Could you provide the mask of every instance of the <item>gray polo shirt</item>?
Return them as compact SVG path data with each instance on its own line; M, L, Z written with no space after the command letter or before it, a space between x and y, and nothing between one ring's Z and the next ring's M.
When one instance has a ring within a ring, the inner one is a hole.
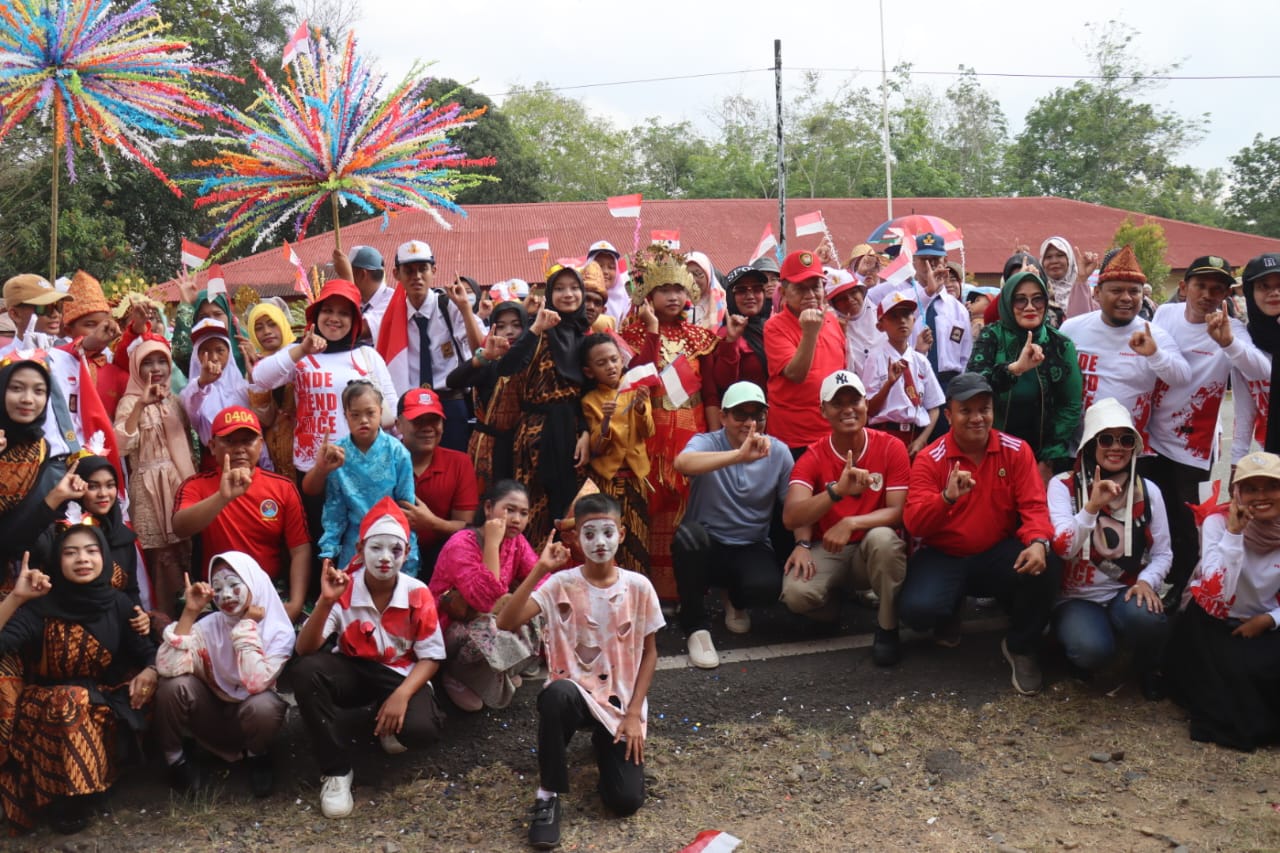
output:
M692 478L685 517L702 523L716 542L728 545L768 544L771 521L775 505L783 502L788 491L793 459L787 446L775 438L769 437L771 448L768 456L750 463L733 464ZM684 452L717 452L733 450L722 428L716 432L696 434L685 447Z

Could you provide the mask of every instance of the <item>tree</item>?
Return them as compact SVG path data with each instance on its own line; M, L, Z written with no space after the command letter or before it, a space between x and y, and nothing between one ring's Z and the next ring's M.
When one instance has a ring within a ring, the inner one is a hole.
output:
M699 173L712 162L710 144L702 138L687 120L667 125L658 117L650 117L631 131L631 144L635 152L638 183L634 187L647 198L677 198L686 196L690 187L696 184Z
M943 108L943 154L949 169L957 177L957 195L969 197L997 196L1003 192L1005 159L1009 143L1007 121L998 101L981 87L973 68L961 65L962 76L946 90Z
M1280 237L1280 137L1265 139L1259 133L1250 145L1231 157L1230 190L1227 199L1227 208L1233 227L1271 237Z
M521 140L504 110L495 106L487 96L447 78L434 79L427 89L428 94L440 101L459 103L469 110L483 107L487 110L472 127L461 129L452 140L470 157L496 157L496 166L476 171L495 177L497 181L483 183L463 191L456 200L463 206L475 204L537 202L544 200L539 187L539 163L535 150Z
M1126 218L1118 228L1113 237L1112 248L1119 248L1125 245L1132 245L1138 263L1155 291L1162 291L1167 284L1171 273L1171 267L1166 259L1168 244L1163 228L1159 223L1146 220L1140 225L1134 223L1131 218Z
M695 176L687 194L696 198L768 198L777 196L777 175L773 109L764 103L739 94L723 97L708 117L716 131L711 138L711 149L706 155L694 156Z

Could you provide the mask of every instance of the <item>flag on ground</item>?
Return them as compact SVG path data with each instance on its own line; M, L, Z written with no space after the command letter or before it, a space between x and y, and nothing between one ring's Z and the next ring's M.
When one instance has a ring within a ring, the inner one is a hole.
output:
M607 200L609 211L613 218L639 218L641 209L642 195L638 193L629 195L610 197Z
M680 233L678 229L671 229L669 230L651 230L650 238L653 243L659 243L664 244L669 248L673 250L680 250Z
M815 212L798 216L794 219L795 225L795 231L797 237L815 234L822 234L827 232L827 227L820 210Z
M538 251L549 251L549 237L539 237L528 240L527 249L530 253Z
M181 260L184 267L191 268L198 268L202 266L207 259L210 253L209 249L201 245L183 238L181 241Z
M698 833L693 842L681 849L680 853L729 853L735 849L741 844L741 840L727 832L716 830L705 830Z
M660 375L665 392L672 405L678 408L684 405L688 400L691 394L699 389L700 383L697 375L686 357L682 353L665 368Z
M298 54L310 54L310 47L308 37L308 22L303 20L285 45L282 58L282 69L286 68Z
M771 223L764 230L757 246L751 257L753 261L762 257L777 247L778 243L773 233Z

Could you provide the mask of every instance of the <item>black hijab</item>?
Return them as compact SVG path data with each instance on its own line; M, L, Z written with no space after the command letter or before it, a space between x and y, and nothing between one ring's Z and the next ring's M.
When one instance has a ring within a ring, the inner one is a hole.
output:
M561 321L558 325L544 332L556 370L563 378L579 386L585 385L585 378L581 368L580 347L589 329L585 308L585 289L580 275L572 268L566 267L551 273L546 282L546 306L560 315ZM552 303L553 284L563 274L569 274L573 276L583 297L576 311L566 313L555 309Z
M1247 330L1255 346L1271 356L1271 388L1277 388L1280 381L1280 320L1263 313L1256 303L1254 295L1255 281L1247 281L1242 285L1246 303ZM1267 452L1280 452L1280 396L1273 392L1271 396L1268 410L1267 430L1264 448Z
M764 323L771 315L774 301L766 296L762 298L763 304L761 311L748 319L747 325L742 334L748 346L756 355L767 377L768 367L764 343ZM763 279L763 283L767 285L767 276L761 271L754 270L750 267L740 267L730 272L727 281L727 298L726 325L728 316L742 313L738 308L734 288L738 282L750 276L757 276Z
M39 441L43 436L43 427L46 417L49 397L54 391L49 371L42 362L34 360L22 360L0 368L0 393L5 393L11 378L19 369L33 369L43 377L48 392L45 405L30 424L19 424L10 417L7 407L0 403L0 430L4 431L7 443L10 448L29 445Z
M489 316L489 326L493 326L500 314L508 312L513 312L517 314L519 318L522 332L527 331L530 327L528 314L522 303L517 301L505 301L499 303L494 307Z
M117 500L106 516L95 516L101 526L103 533L113 552L126 547L131 548L137 540L137 534L124 523L120 502ZM88 480L91 475L102 470L109 470L115 478L119 490L121 479L113 464L106 458L99 456L89 456L81 459L76 472L82 479Z
M91 524L60 525L54 540L48 573L51 583L51 592L37 600L40 615L78 623L109 648L115 648L119 623L114 617L117 613L119 592L111 586L110 545L100 526ZM102 555L103 569L95 579L86 584L77 584L65 577L61 565L61 550L66 539L73 534L88 532L97 539Z

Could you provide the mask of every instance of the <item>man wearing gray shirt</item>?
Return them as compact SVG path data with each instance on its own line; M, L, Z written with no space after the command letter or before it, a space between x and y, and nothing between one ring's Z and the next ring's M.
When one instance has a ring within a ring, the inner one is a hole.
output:
M737 634L750 631L748 607L771 605L779 599L783 573L780 556L775 553L768 537L774 513L786 497L793 461L785 444L762 433L768 408L763 391L751 382L736 382L727 389L721 400L724 428L694 436L673 463L677 471L691 479L690 491L684 518L673 539L672 556L680 603L679 621L688 637L690 663L701 668L715 668L720 661L711 639L703 598L710 586L725 589L726 628ZM808 550L797 548L786 559L787 564L811 559Z

